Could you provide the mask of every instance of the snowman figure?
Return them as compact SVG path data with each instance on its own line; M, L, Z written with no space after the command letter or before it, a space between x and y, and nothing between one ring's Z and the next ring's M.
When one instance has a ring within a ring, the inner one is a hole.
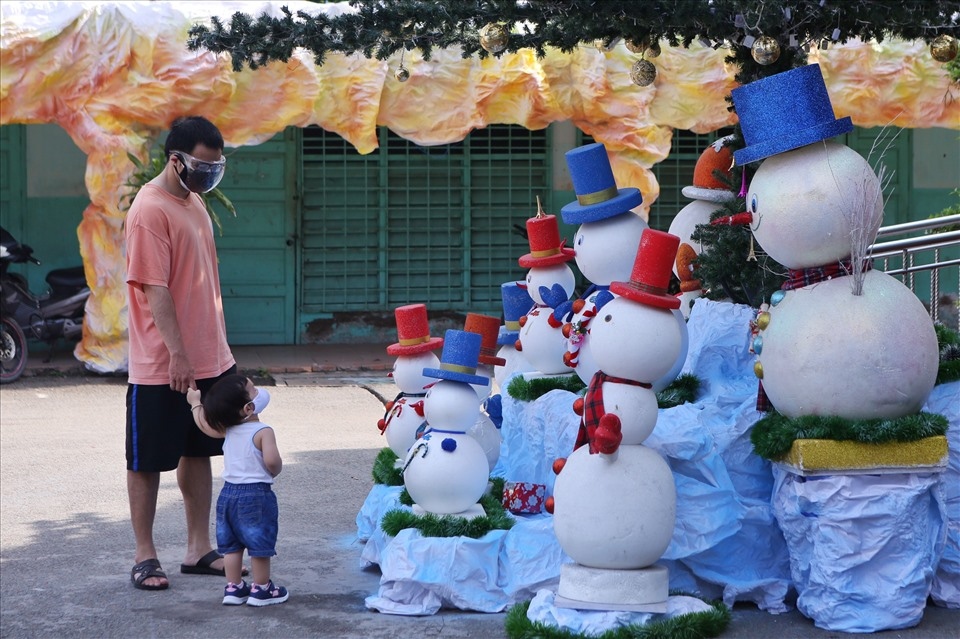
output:
M481 401L483 407L473 427L467 433L475 438L484 450L488 461L489 471L492 471L500 457L501 439L499 427L488 414L486 410L491 401L499 402L499 395L491 395L492 385L489 380L493 375L494 367L503 365L506 361L496 355L496 346L500 325L499 318L476 313L468 313L465 320L464 331L481 335L481 349L478 358L478 374L486 378L488 383L483 385L474 385L473 387Z
M703 249L691 236L698 225L709 225L711 216L722 204L732 201L736 196L717 174L732 179L733 154L729 146L733 135L718 139L704 150L699 157L694 169L693 184L683 187L682 195L693 200L679 211L671 222L668 232L679 237L681 241L673 273L680 279L680 311L685 318L689 318L692 304L702 293L702 286L694 271L694 262Z
M611 282L626 280L630 275L642 234L648 227L646 222L630 210L642 203L642 196L637 188L617 188L604 144L594 143L567 151L565 157L578 199L561 208L561 216L566 224L580 224L574 239L575 260L578 268L591 285L580 299L565 303L554 313L566 322L562 329L568 339L564 361L574 370L584 383L588 384L598 368L591 351L589 326L596 314L596 308L614 297L609 289ZM676 319L684 338L684 346L670 371L654 383L654 391L661 391L677 377L686 359L686 323L678 310Z
M406 455L403 468L404 486L414 502L413 510L415 514L455 515L470 518L486 515L484 509L477 503L488 488L488 460L480 444L466 432L475 425L480 409L480 399L472 386L489 384L489 379L476 374L481 342L479 334L448 329L445 336L439 367L423 369L424 376L440 380L429 387L423 404L427 425L426 431L414 444Z
M396 356L391 376L400 393L392 401L387 403L385 415L378 423L381 434L385 435L388 445L397 456L399 465L425 426L424 403L426 388L431 382L423 373L424 368L434 368L439 365L439 360L433 351L442 347L444 339L430 336L426 305L422 304L413 304L395 308L395 316L399 342L388 346L386 350L389 355Z
M757 317L758 334L753 342L756 375L761 381L761 392L777 411L790 418L805 415L838 416L851 419L894 418L919 412L934 385L938 368L938 344L930 317L918 298L900 281L871 267L865 250L874 240L883 217L883 197L879 178L860 155L846 146L825 140L853 129L850 117L835 120L820 68L815 64L777 74L734 90L732 94L747 146L733 154L740 165L767 158L757 170L746 194L753 235L770 257L789 269L789 279Z
M508 379L514 373L530 372L534 370L518 348L519 342L520 318L526 315L534 306L534 302L527 290L526 285L519 282L512 281L501 284L501 295L503 307L504 324L499 328L497 343L500 347L495 356L505 361L503 365L494 365L494 378L500 390L504 389Z
M665 612L668 595L668 573L665 567L654 565L669 545L674 530L676 511L676 490L671 470L659 453L643 444L656 425L659 407L651 384L673 367L683 339L673 311L681 302L667 290L680 238L650 228L643 232L629 282L613 282L610 289L617 296L599 307L592 323L593 352L600 367L592 379L585 396L584 421L577 447L568 458L555 461L556 481L547 509L554 514L554 529L560 546L576 563L562 565L556 605L568 608Z
M565 240L561 243L557 218L553 215L546 215L540 207L538 198L538 211L536 216L528 219L526 223L530 253L519 257L519 266L527 268L526 289L536 305L520 320L521 326L519 339L521 350L535 371L524 376L557 376L570 373L563 356L566 350L566 339L561 330L562 322L555 318L554 309L569 300L575 289L575 275L566 262L574 260L574 250L564 246Z

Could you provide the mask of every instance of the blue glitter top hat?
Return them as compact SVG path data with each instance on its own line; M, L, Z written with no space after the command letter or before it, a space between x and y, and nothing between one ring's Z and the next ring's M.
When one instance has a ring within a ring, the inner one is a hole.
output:
M561 208L561 217L566 224L579 224L598 221L628 212L643 202L640 191L635 188L617 188L605 147L600 143L594 143L570 150L565 155L566 160L578 200Z
M476 374L482 342L482 336L476 333L450 329L445 332L444 344L440 361L440 368L423 368L423 375L427 377L460 382L483 386L489 385L490 381L487 377Z
M503 305L504 325L500 327L497 341L497 345L513 345L519 337L520 327L519 321L535 304L525 285L518 282L513 281L501 284L501 293Z
M836 120L819 65L811 64L767 77L734 89L731 96L740 121L746 148L734 151L735 164L742 166L776 154L792 150L851 131L853 127L850 116Z

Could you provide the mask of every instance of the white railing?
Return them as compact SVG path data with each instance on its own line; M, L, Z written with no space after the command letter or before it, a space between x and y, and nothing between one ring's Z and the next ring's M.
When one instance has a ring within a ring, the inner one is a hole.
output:
M960 230L923 235L873 244L869 254L874 261L875 266L894 276L900 276L906 286L916 293L915 273L930 272L930 315L935 322L940 320L939 302L941 298L940 283L940 272L955 266L960 281L960 257L944 259L942 253L945 249L956 248L960 251ZM884 227L878 230L877 238L901 235L922 231L928 231L954 225L960 225L960 215L953 215ZM917 258L922 255L931 259L919 262ZM960 330L960 320L958 320L957 330ZM958 292L954 292L954 304Z

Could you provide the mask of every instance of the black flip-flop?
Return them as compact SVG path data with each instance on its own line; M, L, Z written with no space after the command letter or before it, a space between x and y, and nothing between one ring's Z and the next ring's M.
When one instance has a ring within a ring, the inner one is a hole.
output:
M216 550L212 550L199 559L195 565L181 564L180 571L183 574L190 574L209 575L226 577L224 568L214 568L212 564L223 557ZM245 566L242 570L242 575L247 575L248 571Z
M131 569L131 581L135 588L145 590L166 590L169 586L169 580L166 584L156 585L148 585L144 583L148 578L155 577L167 579L167 577L161 566L160 562L155 558L151 558L138 563Z

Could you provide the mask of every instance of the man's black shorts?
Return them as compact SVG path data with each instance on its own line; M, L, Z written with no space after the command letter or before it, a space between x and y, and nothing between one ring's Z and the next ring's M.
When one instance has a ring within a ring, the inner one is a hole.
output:
M161 472L176 469L181 457L208 457L222 455L222 439L216 439L203 434L195 424L185 394L173 390L167 385L150 385L128 384L126 399L126 457L128 470L144 472ZM236 365L216 378L195 381L203 395L219 378L236 372Z

